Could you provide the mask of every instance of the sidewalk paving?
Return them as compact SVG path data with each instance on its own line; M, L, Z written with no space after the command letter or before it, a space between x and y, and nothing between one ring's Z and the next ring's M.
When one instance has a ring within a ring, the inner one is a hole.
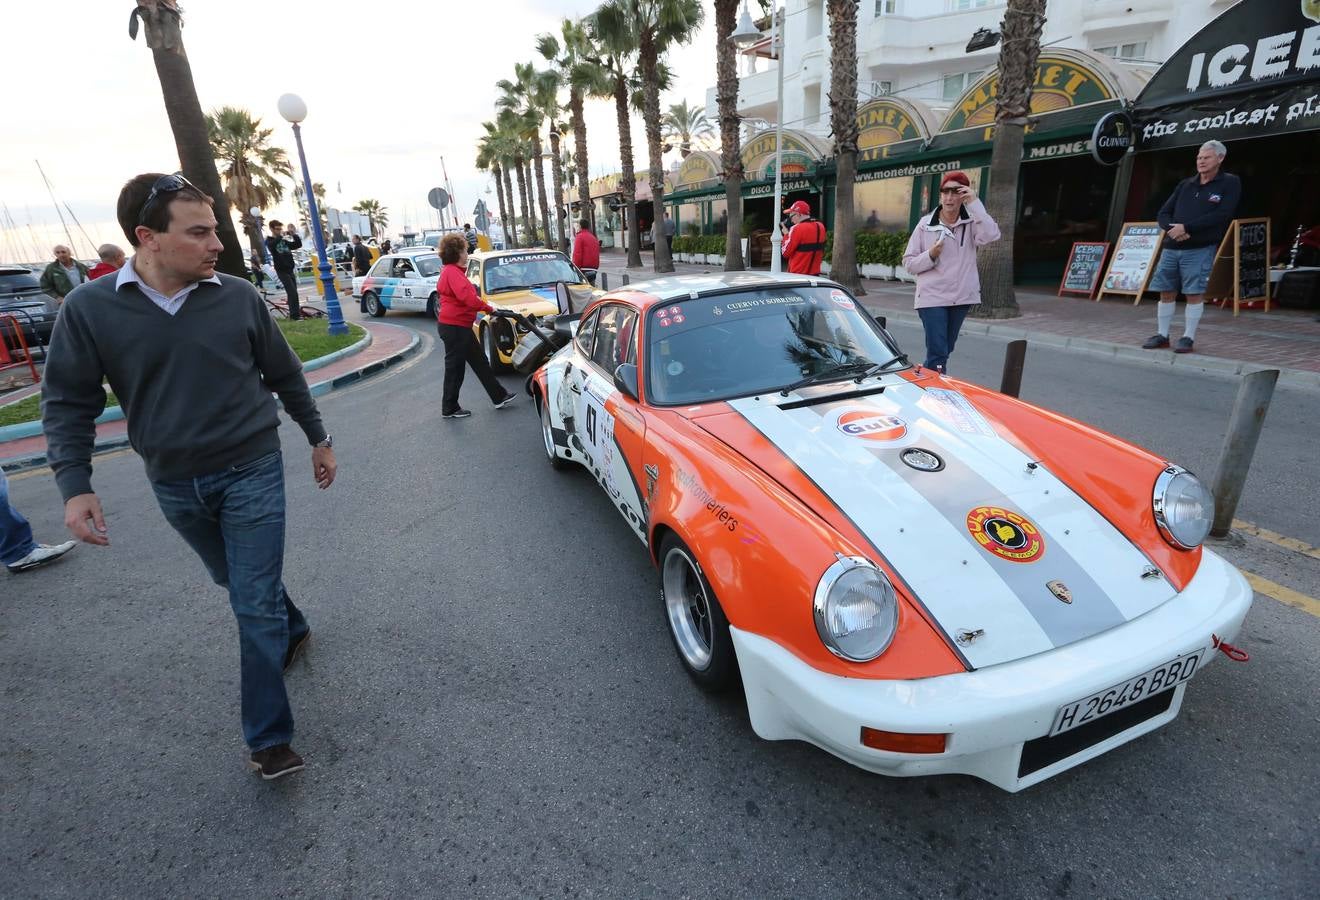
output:
M1053 291L1037 287L1019 287L1016 293L1022 316L1005 320L967 319L961 334L984 335L1005 340L1026 339L1031 343L1107 356L1151 366L1165 366L1229 376L1269 368L1280 368L1280 384L1320 390L1320 324L1314 312L1273 308L1267 313L1261 310L1244 310L1235 319L1231 309L1208 304L1197 332L1195 353L1187 354L1141 350L1141 343L1156 331L1156 303L1148 298L1135 306L1130 299L1110 298L1097 302L1078 296L1057 297ZM865 278L863 304L871 313L885 316L891 321L920 326L920 321L913 306L914 284ZM625 272L632 284L654 277L650 253L643 253L644 269L626 269L626 255L619 251L602 251L600 271L609 273L610 288L618 288ZM676 274L711 273L721 271L718 267L675 263ZM1183 304L1179 304L1171 333L1173 341L1182 333Z
M372 338L370 344L350 356L346 356L308 372L308 380L313 396L318 396L350 385L398 363L415 353L421 345L421 336L407 327L377 322L364 321L356 323L366 328ZM0 467L7 471L44 465L46 461L46 442L43 434L0 442ZM95 451L99 453L127 445L127 423L120 419L97 425Z

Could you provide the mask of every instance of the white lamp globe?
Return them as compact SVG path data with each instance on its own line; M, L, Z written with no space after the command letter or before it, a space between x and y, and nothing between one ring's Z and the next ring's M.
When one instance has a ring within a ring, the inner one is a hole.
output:
M304 101L297 94L287 93L280 97L276 104L280 114L285 120L293 124L297 124L304 120L307 114L307 107Z
M261 208L254 205L249 210L250 215L254 217L259 217L261 214Z

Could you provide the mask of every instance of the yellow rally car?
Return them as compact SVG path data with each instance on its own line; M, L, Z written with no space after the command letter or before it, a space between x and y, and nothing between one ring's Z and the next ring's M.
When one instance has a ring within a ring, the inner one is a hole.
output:
M597 294L582 273L562 252L540 248L534 249L479 252L470 255L466 272L481 298L492 306L511 309L525 316L540 318L558 313L555 284L562 281L568 285L576 308L582 308ZM521 326L508 319L479 315L473 327L488 362L497 371L508 370L515 347L527 331Z

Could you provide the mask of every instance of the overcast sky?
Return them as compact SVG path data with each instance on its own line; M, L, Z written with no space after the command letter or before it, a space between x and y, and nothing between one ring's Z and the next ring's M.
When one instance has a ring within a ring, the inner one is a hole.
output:
M327 185L329 205L346 209L363 198L376 198L389 208L391 233L436 222L425 194L440 183L442 156L463 211L468 214L491 182L473 165L481 121L492 117L498 79L511 77L514 62L536 59L535 37L557 29L561 17L580 17L596 9L597 0L417 0L390 4L342 0L194 0L185 3L184 39L204 112L227 104L245 108L275 130L272 142L284 148L298 170L292 132L276 111L276 99L287 91L301 95L310 109L302 133L313 180ZM41 162L61 204L68 204L93 242L126 243L114 220L114 205L121 183L140 171L176 171L179 165L152 59L140 32L136 43L126 33L133 0L64 0L58 3L3 3L8 105L0 148L0 199L19 228L0 232L0 257L31 254L35 243L45 259L52 242L68 242L34 160ZM713 10L707 4L706 23L692 44L670 55L676 86L662 101L704 104L705 89L714 83ZM586 105L591 177L618 170L618 139L612 102L594 100ZM639 115L633 132L639 170L647 164ZM76 256L90 256L89 242L70 220ZM266 215L295 218L291 196Z

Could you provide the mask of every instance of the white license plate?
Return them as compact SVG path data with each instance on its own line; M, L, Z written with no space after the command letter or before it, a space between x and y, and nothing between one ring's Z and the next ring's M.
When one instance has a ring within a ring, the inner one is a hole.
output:
M1191 678L1202 660L1206 649L1202 648L1155 667L1124 682L1062 707L1056 715L1050 736L1060 734L1121 710L1161 692L1172 689Z

